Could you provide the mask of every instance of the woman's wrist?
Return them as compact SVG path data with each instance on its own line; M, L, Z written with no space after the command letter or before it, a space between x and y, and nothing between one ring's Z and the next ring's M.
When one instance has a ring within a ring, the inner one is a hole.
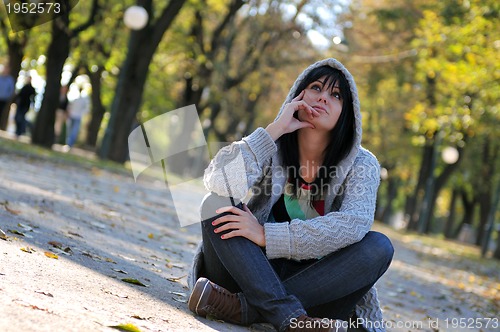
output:
M279 137L280 137L284 134L283 133L281 129L277 123L275 122L274 122L270 124L265 129L275 142Z

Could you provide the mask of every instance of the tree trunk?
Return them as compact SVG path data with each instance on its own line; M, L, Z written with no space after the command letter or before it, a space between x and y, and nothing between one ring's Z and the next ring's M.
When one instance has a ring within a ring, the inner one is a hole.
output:
M8 47L8 51L9 59L8 65L10 70L10 74L13 78L15 82L20 72L22 60L24 56L24 50L26 43L27 37L19 41L15 40L15 41L7 40ZM6 130L7 128L10 108L13 99L5 105L4 112L0 112L2 115L0 119L0 130Z
M90 79L90 82L92 86L92 93L91 97L92 103L92 110L91 119L89 123L87 128L86 145L92 147L96 147L97 140L99 131L103 117L105 113L105 109L102 103L101 96L101 76L104 70L104 66L99 66L96 72L91 72L87 67L87 73Z
M452 174L457 168L462 158L463 151L462 148L458 148L459 154L459 159L453 164L446 165L446 166L442 172L437 178L435 182L432 194L430 200L429 212L427 216L426 220L424 220L425 228L425 233L429 233L431 229L433 216L434 214L434 210L437 198L441 190L444 186Z
M486 138L483 147L482 163L481 168L481 173L482 185L478 188L478 197L477 201L479 202L480 210L480 219L476 241L476 245L481 245L484 238L489 214L492 207L492 202L493 188L491 179L493 179L495 170L494 166L498 150L493 142L493 149L491 149L492 144L488 136Z
M459 191L457 189L453 189L449 209L449 213L446 224L444 230L444 236L449 239L453 238L453 227L455 222L456 214L456 202L459 195Z
M493 255L494 258L500 260L500 229L497 233L497 240L496 249Z
M455 231L454 238L458 237L460 231L464 224L468 224L468 225L472 226L476 202L473 198L470 200L468 199L467 194L464 189L461 192L462 203L464 211L464 215L462 221L460 225Z
M490 210L487 217L487 227L484 238L482 242L482 248L481 253L482 257L486 257L489 248L489 244L492 232L494 227L495 221L494 222L496 212L498 208L500 200L500 181L497 185L496 190L494 201L492 202ZM500 259L500 257L497 257L496 254L499 250L498 245L493 257ZM500 238L500 231L498 235Z
M390 177L390 175L388 179L387 198L387 202L386 206L383 210L382 216L381 217L381 221L385 224L389 224L391 216L392 216L393 204L394 199L397 197L398 190L399 184L399 179L395 177Z
M64 64L69 54L70 48L70 36L68 33L69 17L69 13L65 11L65 14L57 18L52 21L52 39L47 52L47 63L46 67L47 75L45 90L42 104L37 116L32 137L32 143L46 147L51 147L54 141L54 126L56 110L59 104L60 90L60 80Z
M431 159L434 152L434 143L432 139L432 141L428 140L422 151L422 158L420 166L418 181L414 192L412 196L410 196L406 206L407 208L406 213L409 222L408 227L411 230L416 230L418 226L418 222L421 202L421 197L423 196L423 192L427 178L428 178L430 170Z
M128 157L128 136L136 120L136 115L140 107L145 84L148 73L149 65L158 46L165 32L169 27L185 2L185 0L171 0L155 24L150 24L141 30L137 31L132 31L128 46L128 53L120 72L118 84L111 108L111 115L99 153L100 157L122 163L126 161ZM152 0L144 0L137 3L143 6L148 12L150 18L154 17L152 10Z

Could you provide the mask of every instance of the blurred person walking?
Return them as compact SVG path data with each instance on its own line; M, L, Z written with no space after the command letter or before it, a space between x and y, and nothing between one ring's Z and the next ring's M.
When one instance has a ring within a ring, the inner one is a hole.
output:
M82 95L83 89L84 88L80 88L80 94L78 98L74 100L69 103L68 108L69 126L67 126L69 134L67 140L67 144L70 148L74 145L78 137L79 132L82 118L86 114L90 111L90 102L87 96Z
M54 127L54 131L55 137L54 142L64 144L64 138L61 143L61 137L64 137L63 128L67 120L68 116L68 107L69 101L67 96L68 90L68 85L63 85L60 90L60 96L58 108L56 111L56 118Z
M7 126L9 111L4 111L10 104L11 99L14 95L15 89L15 83L14 79L10 74L10 69L8 66L4 66L2 72L0 76L0 129L5 129ZM5 112L8 114L2 114Z
M18 138L25 133L26 127L31 125L26 119L26 115L29 110L31 105L34 101L36 94L35 90L31 83L32 80L30 76L27 76L25 81L25 85L21 89L15 98L15 102L17 106L15 118L16 128L16 135Z

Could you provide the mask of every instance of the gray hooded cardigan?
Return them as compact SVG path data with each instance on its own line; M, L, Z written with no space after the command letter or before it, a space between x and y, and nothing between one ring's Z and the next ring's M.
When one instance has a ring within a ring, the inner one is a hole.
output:
M297 88L309 71L326 64L343 72L349 83L351 89L356 128L355 143L345 159L338 164L336 177L331 180L329 189L325 198L325 215L307 220L296 219L279 223L267 222L273 206L282 194L284 186L287 180L277 146L265 129L259 128L248 136L220 150L205 171L204 184L208 190L224 197L232 196L241 200L248 193L248 189L252 188L253 195L248 202L248 206L260 223L264 225L266 241L266 254L269 259L282 258L298 260L318 258L360 241L370 229L373 223L377 192L380 180L380 166L375 156L361 146L362 131L360 106L357 89L352 76L342 64L334 59L325 59L310 66L297 78L279 112L277 119L283 110L284 106L292 100ZM369 331L383 331L382 315L375 287L373 286L356 306L356 315L366 321L374 322L364 326ZM195 255L188 281L191 288L200 275L203 259L201 244ZM241 158L241 163L234 162Z

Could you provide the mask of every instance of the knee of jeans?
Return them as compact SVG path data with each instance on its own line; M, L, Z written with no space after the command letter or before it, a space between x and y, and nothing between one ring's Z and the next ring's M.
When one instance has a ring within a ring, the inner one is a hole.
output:
M386 262L388 266L392 260L394 253L394 248L389 238L385 235L381 233L372 231L368 233L371 244L368 249L372 251L372 254L376 256L375 259L380 262Z
M241 205L241 202L234 199L233 200L229 197L224 197L212 192L204 196L200 206L200 210L201 220L203 221L211 219L219 215L215 211L219 208L227 206L233 205L233 203L238 206Z

